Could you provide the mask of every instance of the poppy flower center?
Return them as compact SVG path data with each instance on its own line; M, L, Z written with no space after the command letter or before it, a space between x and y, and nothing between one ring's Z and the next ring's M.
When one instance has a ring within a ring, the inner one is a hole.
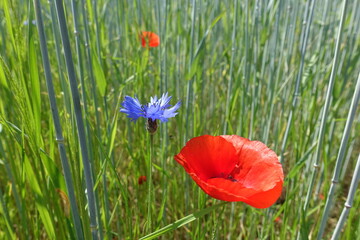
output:
M227 179L233 182L238 182L238 180L234 178L231 174L229 174L226 179Z
M213 177L211 178L221 178L232 181L233 182L237 182L240 180L236 179L236 176L238 176L240 172L241 168L237 163L234 168L231 172L227 174L228 173L221 172L219 176Z

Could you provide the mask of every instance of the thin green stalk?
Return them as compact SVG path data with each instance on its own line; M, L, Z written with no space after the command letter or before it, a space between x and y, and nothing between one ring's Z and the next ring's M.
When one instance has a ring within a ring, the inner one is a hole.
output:
M98 11L97 4L98 1L96 0L92 0L93 9L94 17L95 26L96 38L97 53L99 62L101 63L101 46L100 33L98 20L98 16L97 11Z
M40 0L34 0L34 5L36 17L38 31L40 42L41 51L43 62L48 93L51 110L52 115L56 134L56 140L58 144L58 148L60 153L60 157L64 174L65 180L70 202L70 206L72 211L72 215L75 227L77 239L84 239L80 218L76 202L75 192L73 187L73 183L70 166L66 155L64 143L57 105L56 101L54 88L53 84L48 53L46 42L46 37L43 24L42 18Z
M306 27L304 35L304 38L302 42L301 53L301 58L300 65L295 84L295 90L293 96L293 100L288 118L288 120L283 140L282 146L281 147L280 160L281 164L284 160L284 153L291 126L292 126L294 112L297 106L298 99L300 96L300 85L302 77L304 65L305 63L305 58L309 33L310 33L310 28L312 21L315 5L316 0L312 0L308 3L311 4L310 11L308 18L307 20L306 18Z
M72 55L70 43L66 23L62 0L55 0L56 8L60 29L61 37L63 44L65 58L67 69L72 95L72 99L74 107L76 121L77 125L78 135L83 163L87 191L88 201L88 205L90 216L90 229L92 233L93 239L98 239L98 232L97 213L95 199L94 189L93 174L91 169L90 160L88 156L88 151L87 146L84 126L81 109L79 93L77 88L77 84Z
M148 202L147 211L148 209L147 216L147 225L146 229L147 232L151 232L152 230L152 205L154 204L153 200L154 200L153 196L152 179L152 161L153 153L154 135L148 133L149 137L149 145L148 143L149 148L148 167L148 175L147 179L148 187Z
M350 131L354 120L360 97L360 72L359 74L356 86L351 104L346 123L338 154L334 171L334 173L329 191L324 210L318 234L317 239L321 239L323 235L330 210L334 196L335 189L336 185L339 181L339 177L341 172L342 165L346 150L347 143L350 136ZM346 1L345 3L344 5L346 5Z
M80 81L82 105L84 106L84 114L85 132L87 141L87 145L88 149L92 149L91 132L90 126L88 118L89 114L88 106L87 95L84 72L83 67L82 54L82 50L80 38L79 24L80 20L79 19L79 15L77 7L77 0L72 0L72 10L74 21L74 30L76 49L78 68ZM99 227L100 238L102 238L102 228L101 219L98 219ZM94 155L93 151L89 151L89 158L94 160ZM100 211L99 206L95 206L97 207L98 215L100 218ZM100 124L96 123L97 129L99 129L99 125ZM108 216L108 211L106 211L104 215ZM105 190L105 196L108 194ZM97 112L97 108L94 110ZM95 196L97 199L99 197ZM95 201L98 203L98 200ZM108 218L105 219L108 220Z
M234 0L234 15L233 28L231 42L232 42L231 53L230 67L229 74L229 78L227 92L226 102L225 106L226 106L224 123L223 132L224 136L227 133L228 123L230 117L229 115L230 107L231 103L230 103L232 95L232 85L234 70L234 64L235 54L236 42L237 22L238 9L237 4L238 4L238 0ZM232 203L231 206L230 218L230 222L232 223L234 214L234 203ZM231 232L229 232L229 240L231 237ZM248 6L248 1L246 1L246 5ZM240 130L241 126L240 124L239 128Z
M236 41L237 19L237 12L238 12L237 8L238 0L234 0L234 16L233 27L232 38L231 57L230 65L229 78L227 91L225 116L224 123L223 134L226 134L228 126L229 117L230 106L230 102L232 95L232 85L233 77L234 63L235 55Z
M342 229L345 223L351 208L352 207L355 195L360 179L360 155L359 155L350 186L349 191L346 202L345 203L344 208L335 229L333 234L331 240L337 240L339 237Z
M296 33L295 35L296 25L296 21L298 18L299 13L299 9L300 5L295 3L294 2L291 6L290 4L290 8L293 14L291 14L290 28L287 37L288 35L288 40L287 49L290 49L290 51L288 55L287 56L287 65L291 66L291 61L293 58L293 52L298 52L294 50L296 49L297 50L294 46L295 39Z
M323 23L323 25L322 25L320 30L319 37L320 38L318 42L317 50L318 54L324 43L323 40L325 36L324 37L324 32L326 24L325 25L327 15L329 10L329 0L326 0L326 1L323 14L322 16L322 20L321 20Z
M253 78L252 95L250 120L249 131L249 136L248 134L249 139L253 139L255 120L255 113L258 101L258 79L256 75L257 69L257 63L258 41L258 6L259 2L260 1L256 0L254 4L254 6L255 4L253 16L254 14L253 22L254 22L252 31L253 35L251 35L251 39L253 52L252 55L253 55L253 59L252 64L248 64L251 68L249 72L249 75L253 74Z
M223 206L229 202L222 202L220 203L212 206L198 211L185 217L174 222L152 233L140 238L140 240L148 240L153 239L162 235L168 232L172 231L185 225L191 222L204 216L205 215L210 213L220 207Z
M328 119L329 110L331 102L333 89L335 80L336 71L338 66L339 56L340 45L343 32L343 28L346 12L346 6L348 1L344 0L344 4L343 6L341 19L339 28L338 33L333 64L329 81L329 85L327 90L325 104L323 109L321 118L320 129L318 138L318 142L315 154L314 165L313 171L311 177L309 188L307 194L304 205L304 212L306 212L308 205L312 195L313 188L318 170L320 166L319 167L320 158L325 132L326 122Z
M71 2L72 8L72 12L74 20L74 30L75 42L78 65L78 75L79 73L81 91L82 103L83 103L85 116L89 116L88 115L88 111L87 96L84 79L85 79L82 61L81 52L82 52L80 39L79 24L77 8L77 0L72 0ZM89 135L90 131L89 125L85 117L85 120L84 118L86 129L85 127L87 139L89 139ZM90 141L88 141L88 146L90 149Z
M97 86L94 76L94 73L92 63L92 57L90 44L89 27L89 23L87 17L86 8L85 10L86 5L85 0L82 0L82 4L81 8L83 17L84 31L85 38L86 60L91 85L92 99L93 97L95 111L96 127L95 126L98 141L102 142L101 141L101 129L100 131L101 122L100 124L99 106L96 92ZM107 188L106 181L107 183L106 177L106 173L104 170L102 177L102 182L104 193L104 198L103 198L105 209L104 208L105 214L105 222L108 223L109 217L109 209ZM95 201L97 212L97 216L99 227L100 238L103 238L102 234L102 224L97 192L95 194L96 201ZM101 159L100 164L102 164L104 158L103 153L99 148L100 161ZM99 64L101 64L101 56L99 55L98 58ZM98 52L100 54L100 46L97 46Z
M343 180L346 174L346 171L350 162L351 156L352 155L355 141L355 139L353 139L349 145L349 146L342 169L340 176L340 181L344 181Z
M92 95L94 102L95 111L96 125L97 135L100 141L101 137L100 126L100 118L98 108L99 106L97 98L96 89L96 83L94 79L94 73L92 63L91 61L92 57L90 45L90 41L89 30L88 25L89 27L89 23L87 19L87 15L85 7L86 5L85 0L80 0L82 1L82 5L81 10L82 10L85 38L86 57L89 76L91 84ZM98 63L101 63L100 59Z
M58 23L56 15L56 10L54 6L53 2L50 1L49 6L50 4L51 23L55 45L56 52L57 66L59 74L60 81L62 92L63 90L64 98L63 96L65 106L67 113L71 113L72 111L71 100L71 96L67 82L65 80L64 73L65 69L64 62L62 58L61 47L61 40L59 34L58 27Z
M260 82L258 77L257 76L258 67L257 66L258 62L259 42L259 0L256 0L254 10L254 20L253 31L252 31L254 36L252 41L253 43L253 69L252 67L253 73L254 83L252 95L253 97L251 105L250 125L249 138L249 139L253 139L253 134L255 122L255 113L258 108L259 102L259 96Z
M168 91L167 72L167 42L166 38L167 16L167 6L168 2L166 1L157 1L158 23L159 35L161 39L165 39L161 43L159 47L159 52L158 50L159 57L158 62L159 60L160 84L160 91L163 93ZM162 173L162 200L158 217L158 223L161 220L166 221L166 206L168 190L167 189L167 178L166 174ZM168 133L167 135L168 129L167 124L163 124L161 128L162 144L162 151L161 151L163 155L161 159L161 166L163 171L166 172L166 168L167 164L166 165L167 153L167 147L169 143Z
M278 6L277 14L276 18L275 27L275 31L274 50L271 52L270 57L270 67L269 88L269 93L270 97L269 104L267 107L270 108L268 117L266 118L266 122L267 124L265 128L265 131L263 139L264 143L267 144L271 125L272 121L272 118L275 104L274 97L276 95L276 91L278 83L278 77L280 73L281 66L282 60L282 52L279 54L281 55L279 60L277 64L278 65L277 70L275 76L275 62L277 51L278 40L279 30L280 18L282 11L282 7L283 5L282 0L280 0Z
M191 42L190 47L189 64L188 69L189 73L191 71L191 67L194 59L194 48L195 32L196 12L196 4L197 0L193 0L192 17L191 32L190 36ZM186 116L186 128L185 132L184 143L187 141L189 128L189 123L190 119L189 118L190 114L191 102L191 96L193 95L193 91L192 87L193 83L193 76L188 82L187 86L186 103L186 111L187 109Z
M184 139L183 138L184 144L185 144L188 139L189 132L190 128L190 115L193 116L193 114L190 114L191 110L193 109L192 105L193 85L194 78L193 77L187 82L186 101L185 107L186 109ZM196 4L197 0L193 0L192 13L191 33L190 36L191 41L190 48L189 62L188 71L189 72L191 71L191 67L194 59L194 52L195 29L196 15ZM188 209L189 203L189 198L190 180L184 173L185 179L185 211L189 210Z
M86 87L84 79L85 79L83 67L82 55L82 51L80 38L79 23L79 15L77 9L77 0L72 0L72 10L74 21L74 29L75 41L77 60L78 68L78 72L80 80L81 96L82 104L84 107L84 115L85 131L88 149L92 148L91 138L90 140L91 133L89 121L87 117L85 116L89 116L88 106L87 95ZM89 150L89 158L93 160L93 152Z

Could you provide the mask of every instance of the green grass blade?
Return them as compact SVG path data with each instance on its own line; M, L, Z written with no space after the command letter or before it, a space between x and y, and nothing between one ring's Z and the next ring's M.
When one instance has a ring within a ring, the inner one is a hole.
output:
M148 240L153 239L162 235L169 232L181 227L193 221L198 219L220 207L225 205L226 203L227 202L224 202L217 204L202 210L198 211L183 218L174 222L174 223L168 225L152 233L140 238L140 240Z

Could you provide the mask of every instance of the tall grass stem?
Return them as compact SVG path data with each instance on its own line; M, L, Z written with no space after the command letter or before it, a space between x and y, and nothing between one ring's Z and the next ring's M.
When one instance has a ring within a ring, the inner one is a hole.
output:
M306 25L304 36L302 41L301 52L301 59L299 69L296 80L295 84L295 88L293 96L293 100L288 118L288 120L281 148L280 159L281 164L284 160L284 152L286 147L287 141L289 135L290 129L292 125L294 112L296 110L298 99L299 99L301 94L300 91L300 85L302 77L304 65L305 63L305 57L307 48L307 44L310 32L310 27L312 22L315 5L316 0L310 0L309 4L311 5L310 8L310 13L308 14L308 18L304 17Z
M310 183L305 201L303 209L306 212L309 203L311 198L314 185L317 173L319 168L320 158L325 132L326 126L326 122L328 119L329 110L331 102L333 89L335 81L335 76L338 65L340 45L343 32L343 28L345 17L346 10L347 0L344 0L341 19L338 31L338 34L336 42L335 53L333 63L326 95L325 104L322 111L321 121L320 125L320 129L317 141L317 145L315 154L314 165L310 180Z
M323 235L330 210L331 206L332 206L332 202L335 196L334 195L336 185L339 181L339 178L341 171L348 141L350 135L350 131L354 120L360 97L360 72L359 74L356 86L348 115L339 150L332 180L325 206L318 234L317 239L321 239Z
M228 126L229 116L230 106L230 102L232 95L232 87L233 75L234 65L236 42L237 22L237 12L238 12L237 8L238 0L234 0L234 15L233 28L231 40L232 44L231 49L231 58L230 62L229 79L227 89L226 105L224 126L223 130L223 134L226 134Z
M43 24L40 1L38 0L33 1L35 10L37 25L40 43L41 52L42 56L46 82L51 111L55 129L56 135L56 140L58 144L58 148L60 153L60 158L62 165L66 185L69 197L73 220L76 233L77 239L84 239L80 218L77 205L76 200L72 177L71 170L67 157L64 144L64 138L62 132L56 100L51 71L50 67L50 63L48 55L48 51L46 41L46 37Z
M81 110L79 93L77 87L76 75L75 73L71 49L65 17L64 11L63 4L62 0L55 0L56 8L59 24L60 29L61 37L63 44L65 59L72 96L79 140L80 144L81 152L83 163L85 178L88 200L88 205L90 216L90 230L91 230L93 239L98 239L98 232L97 213L95 199L93 176L90 160L88 156L88 152L85 133L84 124Z
M352 207L355 195L360 179L360 155L359 155L352 179L347 198L342 212L333 234L331 240L337 240L339 237L342 229L346 221L349 214L350 210Z

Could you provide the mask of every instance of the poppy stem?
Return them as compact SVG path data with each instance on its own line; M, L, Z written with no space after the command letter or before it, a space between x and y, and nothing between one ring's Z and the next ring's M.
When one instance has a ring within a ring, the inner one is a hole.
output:
M146 231L149 232L152 230L152 206L153 198L152 179L152 165L153 145L153 141L154 135L150 133L148 134L149 138L149 142L148 140L149 145L148 166L148 182L147 180L148 186L148 211L147 218Z

